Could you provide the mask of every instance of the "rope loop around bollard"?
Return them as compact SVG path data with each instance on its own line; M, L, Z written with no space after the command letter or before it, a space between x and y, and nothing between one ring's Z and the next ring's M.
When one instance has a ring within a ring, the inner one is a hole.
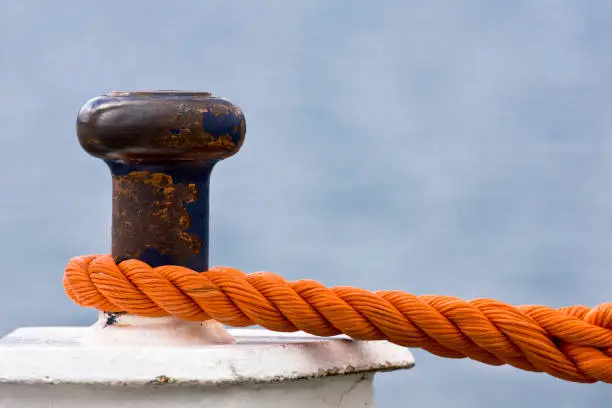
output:
M314 280L287 281L277 274L265 272L247 274L232 268L218 266L202 274L186 267L168 265L153 268L140 260L126 260L118 264L108 254L72 258L65 271L64 286L67 294L76 304L106 312L124 312L147 317L174 316L185 320L200 321L214 319L229 326L240 327L259 325L270 330L284 332L301 331L323 337L344 334L359 340L386 340L402 346L422 348L438 356L450 358L468 358L492 365L508 364L523 370L546 373L567 381L586 383L601 382L612 383L612 303L605 303L593 308L578 306L555 309L544 306L513 306L491 299L462 300L451 296L417 296L399 291L369 291L352 287L326 287Z
M564 380L586 383L600 382L612 383L612 303L604 303L594 308L579 306L557 309L541 306L513 306L490 299L463 300L448 296L417 296L399 291L369 291L352 287L326 287L313 280L286 281L281 276L268 272L246 273L227 267L208 268L209 182L212 169L220 161L236 154L245 141L246 123L242 110L227 100L205 92L150 91L144 92L111 92L89 100L77 115L77 135L83 150L104 161L110 169L113 182L112 254L72 258L65 271L64 287L71 299L79 305L110 313L125 312L145 317L170 316L193 321L214 320L235 327L259 325L270 330L283 332L302 331L319 336L332 336L342 333L358 340L386 340L402 346L422 348L436 355L451 358L468 358L492 365L510 365L527 371L544 372Z

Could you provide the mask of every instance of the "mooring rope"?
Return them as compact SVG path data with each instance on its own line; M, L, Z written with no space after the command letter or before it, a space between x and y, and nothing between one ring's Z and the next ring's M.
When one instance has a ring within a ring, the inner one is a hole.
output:
M449 296L417 296L399 291L372 291L346 286L328 288L314 280L287 281L277 274L267 272L245 273L229 267L216 267L204 273L177 266L152 267L138 260L127 260L117 264L108 254L72 258L65 271L64 286L67 294L78 305L106 312L124 312L147 317L173 316L190 321L216 320L229 326L240 327L259 325L269 330L283 332L302 331L318 336L347 335L358 340L385 340L402 346L422 348L436 355L449 358L468 358L492 365L508 364L523 370L546 373L565 380L586 383L601 382L612 383L612 303L603 303L596 307L576 306L557 309L535 305L514 306L490 299L463 300Z

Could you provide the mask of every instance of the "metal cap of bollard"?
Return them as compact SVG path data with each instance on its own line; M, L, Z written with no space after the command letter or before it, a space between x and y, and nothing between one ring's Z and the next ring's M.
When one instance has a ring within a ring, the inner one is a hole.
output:
M202 92L152 91L148 92L111 92L88 101L78 113L77 132L80 145L91 155L104 160L111 169L113 184L112 254L117 262L130 258L139 259L153 266L178 265L201 271L208 270L209 188L210 174L215 163L238 152L245 138L246 124L242 111L227 100Z

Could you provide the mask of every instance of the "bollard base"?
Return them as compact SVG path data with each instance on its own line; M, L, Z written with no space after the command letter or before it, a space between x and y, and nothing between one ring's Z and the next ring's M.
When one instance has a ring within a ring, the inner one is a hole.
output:
M145 387L131 386L32 385L13 386L5 392L0 385L0 407L37 408L106 408L110 407L117 408L155 408L159 407L202 408L287 407L332 408L373 407L372 373L365 373L306 380L291 381L281 384L246 384L239 386L217 387L174 387L169 385Z
M0 407L46 408L51 407L165 407L277 407L373 407L372 381L375 372L412 368L415 362L409 350L386 342L359 342L340 336L330 339L322 339L302 333L280 334L258 329L228 329L234 344L136 344L91 342L92 333L101 328L95 325L91 327L20 328L0 340Z

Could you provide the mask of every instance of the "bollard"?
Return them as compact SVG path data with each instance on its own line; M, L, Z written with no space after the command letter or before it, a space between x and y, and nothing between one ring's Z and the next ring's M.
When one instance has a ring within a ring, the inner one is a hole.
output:
M177 265L204 272L209 269L209 185L211 172L216 163L238 152L244 141L246 129L245 118L240 109L228 101L205 92L156 91L152 92L112 92L91 99L81 108L77 116L77 135L82 148L91 155L104 160L112 173L112 255L117 263L127 259L138 259L152 266ZM148 342L193 343L230 343L235 340L218 324L209 321L201 325L172 318L158 319L145 319L121 313L105 313L100 316L99 326L130 326L132 331L100 330L91 333L88 340L94 342L110 340L123 343L142 342L142 331L149 332L154 328L159 334L152 338L147 335Z
M140 259L152 266L178 265L201 271L208 270L209 196L209 182L212 169L217 162L237 153L244 141L246 126L241 110L226 100L214 97L209 93L166 92L112 92L91 100L80 110L77 120L77 133L81 146L92 156L103 159L111 169L113 182L112 254L117 262L132 258Z
M275 333L259 329L226 329L218 322L183 322L171 317L145 318L117 312L101 313L98 322L89 327L53 327L17 329L0 340L0 406L37 407L220 407L361 407L373 405L372 380L375 372L411 368L415 362L408 349L384 341L370 342L354 341L345 336L324 339L302 333ZM159 91L155 92L112 92L90 100L78 113L77 132L80 144L92 156L103 159L111 170L113 182L112 254L116 261L135 258L154 266L179 265L207 273L208 267L209 183L211 171L217 162L237 153L245 139L246 124L241 110L226 100L207 93Z

